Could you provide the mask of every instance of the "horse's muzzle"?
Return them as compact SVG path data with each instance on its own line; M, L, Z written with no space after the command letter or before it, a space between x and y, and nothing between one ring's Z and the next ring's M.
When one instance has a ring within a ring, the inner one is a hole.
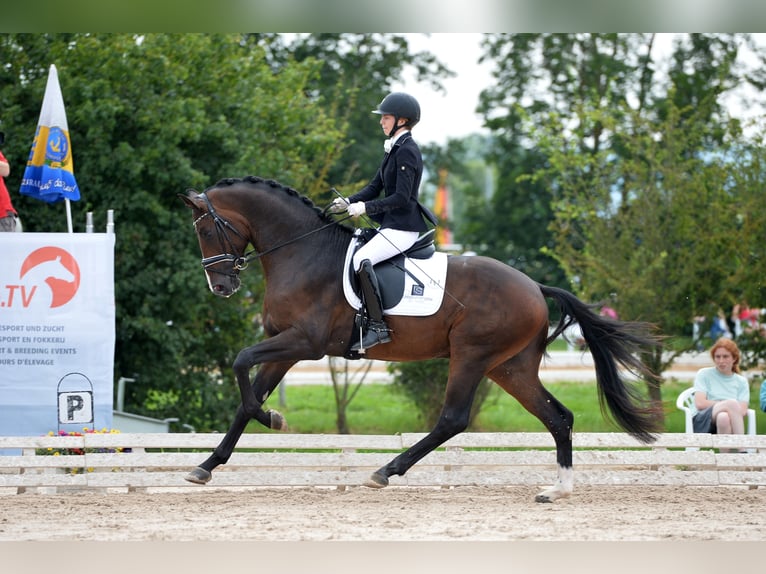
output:
M221 297L228 298L238 291L241 285L241 282L238 276L217 276L215 282L209 280L209 287L213 294Z

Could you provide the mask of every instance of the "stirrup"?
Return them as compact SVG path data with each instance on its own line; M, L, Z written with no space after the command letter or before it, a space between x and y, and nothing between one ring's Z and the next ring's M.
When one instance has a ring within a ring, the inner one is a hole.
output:
M361 354L365 354L367 348L373 347L379 344L387 343L391 341L390 333L391 331L383 321L373 321L368 324L365 334L359 341L352 346L350 350Z

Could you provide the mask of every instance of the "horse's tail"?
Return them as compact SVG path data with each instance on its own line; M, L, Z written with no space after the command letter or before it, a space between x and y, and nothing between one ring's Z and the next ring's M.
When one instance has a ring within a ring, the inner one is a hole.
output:
M655 434L661 431L660 424L661 420L656 411L632 386L627 384L620 376L618 364L637 376L652 380L659 378L643 363L638 355L641 351L647 351L658 344L658 339L651 336L647 323L618 321L613 319L602 317L593 310L593 306L588 305L566 290L548 286L539 285L544 297L555 299L561 310L561 318L557 326L546 340L546 346L559 336L570 325L577 321L594 360L599 398L602 413L608 415L606 407L618 425L639 441L649 443L656 440Z

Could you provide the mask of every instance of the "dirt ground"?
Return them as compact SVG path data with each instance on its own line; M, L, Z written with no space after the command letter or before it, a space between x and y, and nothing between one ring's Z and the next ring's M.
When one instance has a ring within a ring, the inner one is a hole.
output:
M361 487L342 490L323 488L277 488L224 491L201 488L187 492L119 493L14 494L0 497L0 541L342 541L762 541L766 540L766 488L726 487L600 487L576 486L572 497L547 505L533 502L537 487L461 487L448 489L399 487L376 490Z

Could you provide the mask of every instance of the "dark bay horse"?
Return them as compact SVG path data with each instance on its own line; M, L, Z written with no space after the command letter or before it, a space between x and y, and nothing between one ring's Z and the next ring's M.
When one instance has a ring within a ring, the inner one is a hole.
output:
M654 376L639 358L639 353L656 343L643 324L602 318L587 304L565 290L538 284L522 273L494 259L480 256L449 256L444 299L437 313L425 317L387 316L393 341L368 350L366 358L390 361L410 361L449 357L449 372L443 407L437 424L423 439L372 474L366 486L387 487L391 475L401 475L435 448L467 428L474 392L485 375L514 397L546 426L556 442L558 471L557 483L535 496L538 502L551 502L572 493L572 436L573 414L543 387L537 373L548 345L576 320L593 356L602 411L609 412L618 425L641 442L652 442L659 431L656 414L620 374L620 367L645 378ZM193 191L180 196L191 209L209 287L214 294L228 298L240 287L239 273L252 259L261 261L266 283L262 314L267 339L242 349L232 364L242 401L229 430L211 456L185 478L201 485L211 480L213 468L226 463L251 417L270 429L287 429L281 413L261 408L290 368L300 360L318 360L325 356L347 356L356 312L346 301L341 285L345 257L354 230L337 222L296 191L272 181L250 176L243 179L225 179L199 194ZM546 298L554 299L562 312L557 327L550 333ZM249 372L258 364L252 383Z

